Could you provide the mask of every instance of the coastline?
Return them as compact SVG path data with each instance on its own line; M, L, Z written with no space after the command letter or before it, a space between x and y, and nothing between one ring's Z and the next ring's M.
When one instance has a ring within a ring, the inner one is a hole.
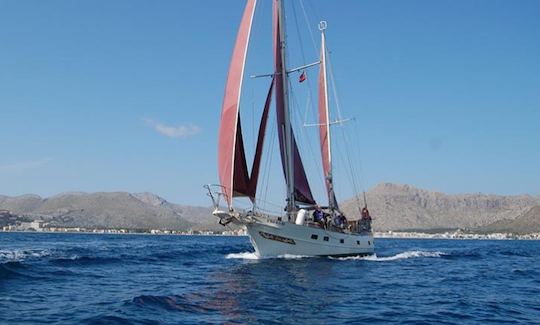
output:
M0 233L32 233L55 234L80 234L103 235L148 235L165 236L169 235L176 236L229 236L233 237L242 236L248 236L245 232L241 230L217 232L218 231L176 231L162 230L140 231L131 231L123 229L91 229L69 228L64 228L61 230L41 230L37 231L31 230L6 230L0 229ZM374 232L374 237L378 239L430 239L453 240L540 240L540 233L523 234L501 233L480 234L478 233L468 233L460 231L440 233L408 232L398 231L388 231L386 232Z
M444 239L467 240L540 240L540 233L523 234L503 233L469 233L458 230L454 232L434 233L396 231L378 232L373 233L375 238L423 239Z

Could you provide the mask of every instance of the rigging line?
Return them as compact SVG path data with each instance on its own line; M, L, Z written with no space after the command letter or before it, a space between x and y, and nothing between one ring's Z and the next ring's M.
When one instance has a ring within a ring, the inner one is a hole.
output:
M357 173L353 163L352 162L351 155L349 151L348 151L346 155L348 160L352 175L351 177L354 185L355 195L358 196L359 192ZM342 129L347 147L350 148L349 139L347 134L344 129Z
M355 132L353 132L355 136L351 139L347 133L347 139L352 140L353 144L353 146L355 150L349 153L354 154L356 153L356 158L357 164L353 165L354 171L356 178L356 179L360 184L360 186L363 192L365 192L364 182L362 178L364 174L362 168L362 163L360 149L360 139L359 137L360 131L358 127L358 124L355 124ZM358 173L358 169L359 167L359 171Z
M303 46L302 36L300 32L299 26L298 23L298 18L296 12L296 8L295 3L296 2L292 1L292 6L296 31L298 39L301 54L304 66L307 63L304 50L302 44Z
M353 171L347 166L347 160L345 159L346 155L343 151L339 145L338 147L336 147L337 152L337 156L339 156L339 161L344 163L343 169L348 177L347 176L349 184L353 187L353 191L355 191ZM352 194L356 195L356 192ZM341 136L343 136L342 133Z
M253 86L251 89L251 133L252 133L250 147L251 148L255 147L254 146L255 132L255 101L254 96L255 98Z
M355 153L357 156L357 160L360 162L354 167L359 166L360 168L359 179L362 175L361 174L361 158L362 156L360 152L360 140L359 135L360 131L357 123L354 127L355 131L354 133L353 131L354 136L349 137L353 143L356 150L352 153Z
M355 170L353 165L349 154L346 154L346 155L352 175L351 180L352 180L355 193L355 197L357 202L357 205L360 210L361 206L359 195L359 190L357 182L357 178L355 176ZM344 129L342 129L342 132L344 136L344 140L346 144L346 147L349 148L348 140L346 135Z
M341 131L340 134L343 140L346 150L344 154L339 146L335 148L338 150L338 154L345 164L344 168L347 175L348 175L349 181L353 188L355 198L357 198L358 192L358 188L357 179L354 166L351 159L350 154L350 148L349 143L346 132L344 127L340 127ZM348 159L344 159L345 156Z
M276 134L276 129L277 129L274 123L272 123L273 127L271 129L270 149L268 152L265 162L265 167L264 174L263 178L265 186L265 189L263 197L266 202L267 199L268 191L270 174L274 149ZM270 118L275 116L269 116L269 118Z
M314 152L311 141L309 141L309 138L306 132L305 128L301 127L299 123L297 122L296 123L296 129L300 129L300 133L299 136L302 136L301 141L306 142L311 155L312 156L314 156ZM294 105L299 107L300 106L298 100L294 91L292 91L292 86L291 88L291 92L290 92ZM298 110L294 110L295 116L295 122L300 120L299 112ZM319 167L321 166L316 166Z
M278 211L280 210L282 206L278 205L268 201L260 199L258 199L257 202L259 203L263 203L265 207L268 205L270 206L278 209ZM259 208L258 210L260 210L273 211L268 208L263 209Z
M356 144L356 149L358 164L360 171L359 173L360 181L363 192L365 192L366 188L365 187L366 179L364 178L364 174L362 161L361 156L362 158L362 154L360 150L360 131L361 131L358 124L355 124L355 131L354 133L356 137L355 136Z
M309 139L308 135L306 133L306 128L299 126L296 122L297 129L300 129L300 133L301 139L303 143L307 143L308 152L310 156L312 161L315 161L315 167L317 171L322 170L322 162L318 159L316 159L317 155L315 154L315 150L313 149L313 145ZM298 106L298 102L295 93L292 88L292 83L290 89L291 89L290 94L293 102ZM296 116L296 120L300 120L298 114L299 114L298 110L293 110ZM324 175L317 173L322 179L322 184L324 187ZM289 82L290 84L290 79Z
M300 30L298 21L299 21L296 11L295 3L293 0L293 10L296 30L300 46L300 50L302 58L304 65L307 62L303 44L304 44ZM313 96L311 80L308 75L306 79L307 85L308 98L305 111L304 118L304 124L308 123L307 122L308 112L309 108L311 108L311 114L314 110L313 106L308 106L315 102L313 100ZM313 37L310 26L306 23L307 27L309 31L313 42L314 42ZM307 18L304 11L304 16L307 22ZM306 70L303 72L307 74ZM303 5L301 2L302 7L303 9Z
M314 51L316 56L318 52L315 39L313 33L313 32L310 26L309 21L304 5L304 1L302 0L300 0L300 6L301 6L305 22L310 35Z
M308 96L306 99L306 103L304 117L303 122L304 120L304 125L307 124L308 112L310 111L309 108L313 106L309 106L312 105L311 100L311 96ZM310 88L310 85L309 86Z
M331 79L334 101L335 102L338 114L338 120L343 120L338 96L337 94L337 90L334 76L332 62L330 56L330 52L327 47L326 51L327 59L330 75L330 79Z

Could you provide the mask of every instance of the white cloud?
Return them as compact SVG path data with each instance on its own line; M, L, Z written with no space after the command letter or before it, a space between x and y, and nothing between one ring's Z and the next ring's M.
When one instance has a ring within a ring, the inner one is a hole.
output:
M44 158L42 159L30 161L26 161L8 164L0 165L0 172L21 172L30 169L38 167L44 165L48 163L53 159L50 158Z
M189 125L169 126L153 120L145 118L144 122L150 126L159 133L168 137L173 138L184 138L196 135L201 131L200 127L193 125Z

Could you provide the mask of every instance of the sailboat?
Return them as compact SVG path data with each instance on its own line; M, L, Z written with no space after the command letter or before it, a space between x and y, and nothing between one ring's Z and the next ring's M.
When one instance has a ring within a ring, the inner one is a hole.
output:
M349 216L347 221L337 202L334 190L332 167L331 121L329 117L326 40L325 36L326 22L320 22L321 40L320 58L318 62L291 69L286 65L287 51L284 6L283 0L272 0L274 71L268 75L272 80L266 98L260 123L251 173L248 169L240 119L240 100L247 54L256 4L256 0L247 0L233 51L226 84L221 114L218 145L218 169L220 185L205 185L214 207L213 215L218 216L220 224L225 225L231 223L244 226L257 256L262 257L289 255L308 256L345 256L374 254L374 240L366 204L364 208L362 219ZM291 123L291 112L289 102L290 91L289 74L304 70L313 66L319 66L318 91L318 127L325 187L329 205L320 206L313 197L302 161ZM286 187L286 199L282 213L275 215L257 209L257 188L266 129L273 94L276 102L275 107L281 160ZM234 199L240 197L249 198L252 206L248 209L239 209L234 204Z

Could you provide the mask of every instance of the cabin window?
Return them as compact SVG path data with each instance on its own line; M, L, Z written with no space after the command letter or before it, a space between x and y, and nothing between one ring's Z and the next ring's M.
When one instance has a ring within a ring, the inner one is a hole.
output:
M360 245L360 241L358 239L357 241L357 245Z
M323 240L325 241L329 241L329 237L328 236L324 236Z
M344 239L340 239L340 243L344 243Z
M318 239L318 235L314 234L312 234L311 237L311 239L317 240Z
M370 241L368 241L368 245L371 245Z

